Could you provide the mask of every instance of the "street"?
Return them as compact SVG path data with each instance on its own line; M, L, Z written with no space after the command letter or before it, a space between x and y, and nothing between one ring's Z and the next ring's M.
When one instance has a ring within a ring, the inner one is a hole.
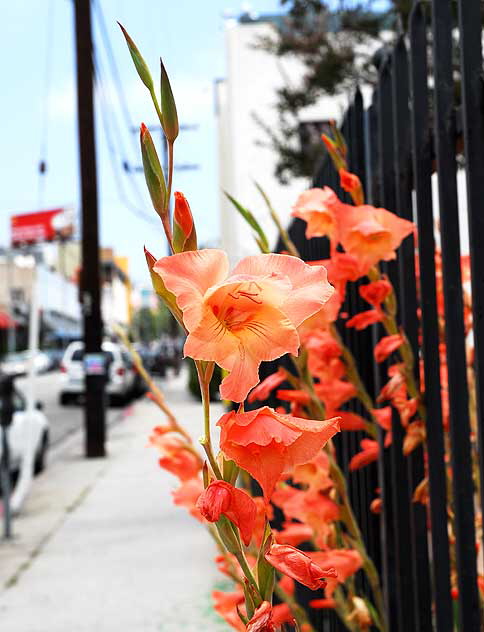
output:
M73 432L81 428L84 420L82 403L72 403L67 406L59 406L59 397L61 378L61 373L56 371L38 375L35 377L36 389L36 393L35 398L43 404L44 408L43 410L50 423L50 444L55 445L64 439ZM123 412L123 407L108 407L107 410L106 420L108 425L114 422ZM22 377L16 379L16 386L25 396L27 387L27 377Z

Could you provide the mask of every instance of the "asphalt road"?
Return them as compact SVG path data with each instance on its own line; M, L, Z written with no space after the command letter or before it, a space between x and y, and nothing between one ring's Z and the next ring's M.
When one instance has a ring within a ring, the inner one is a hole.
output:
M73 403L66 406L60 406L58 401L60 389L60 372L56 371L36 376L36 399L44 404L44 412L50 423L50 441L51 445L56 445L73 432L81 428L84 421L84 413L82 404L78 403ZM107 424L114 422L116 418L122 414L123 408L119 406L107 408ZM27 377L23 377L16 380L16 387L25 394Z

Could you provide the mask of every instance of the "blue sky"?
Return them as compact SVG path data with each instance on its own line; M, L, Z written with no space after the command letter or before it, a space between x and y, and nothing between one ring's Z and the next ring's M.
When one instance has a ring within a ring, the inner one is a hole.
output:
M11 214L65 205L79 207L73 6L72 0L1 0L0 5L0 33L4 53L1 59L2 93L0 112L2 123L2 168L0 172L0 245L6 245L9 240L9 218ZM170 75L182 122L199 125L198 130L185 132L176 145L176 162L195 163L201 167L196 171L178 172L173 186L187 195L196 219L200 241L214 241L218 236L216 132L213 111L213 80L224 76L224 16L239 14L245 4L260 13L280 12L279 0L254 0L250 3L230 0L136 0L95 0L101 3L109 37L121 78L131 121L137 126L142 120L148 125L156 120L148 95L138 79L116 21L122 22L135 40L156 76L161 54ZM157 255L163 255L166 249L161 231L156 224L145 221L128 208L123 200L155 217L147 195L142 174L128 178L118 167L124 158L134 165L139 163L138 139L128 128L128 121L121 108L94 10L95 38L103 80L102 98L97 94L98 181L100 200L101 243L128 257L135 282L146 283L143 243ZM39 187L38 163L45 142L48 171ZM107 118L113 149L110 153L104 122ZM118 180L113 176L112 161L117 165ZM123 189L120 195L119 178Z

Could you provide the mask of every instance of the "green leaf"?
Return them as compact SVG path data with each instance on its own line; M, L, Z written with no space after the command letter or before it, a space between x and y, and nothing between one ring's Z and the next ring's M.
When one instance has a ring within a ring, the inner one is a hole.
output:
M254 216L249 210L244 207L228 193L224 191L224 193L240 214L257 234L256 240L260 248L263 253L270 253L269 243L265 234L259 223L257 221Z
M275 579L275 568L264 558L265 554L269 549L273 541L272 532L269 522L267 520L265 528L264 536L262 540L258 555L257 566L257 576L259 589L262 599L271 602L274 589Z
M223 480L233 485L234 485L237 479L239 473L239 469L237 465L234 461L223 458L222 470Z
M184 329L182 313L176 302L175 295L166 288L160 275L155 272L153 268L156 262L156 258L145 248L144 250L146 259L152 282L153 288L158 296L162 299L175 318Z
M128 48L139 76L142 81L151 93L154 88L153 80L148 67L136 45L123 26L118 22L121 29L126 40Z
M163 129L168 142L173 143L179 133L179 126L176 105L167 73L162 60L160 57L161 75L161 108L163 116Z

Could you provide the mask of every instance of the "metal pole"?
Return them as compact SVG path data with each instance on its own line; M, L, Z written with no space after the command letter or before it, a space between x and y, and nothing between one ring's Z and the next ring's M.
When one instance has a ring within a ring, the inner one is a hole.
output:
M0 487L2 491L2 499L4 530L4 538L8 539L12 537L11 522L10 500L11 490L11 486L9 466L9 448L7 438L7 429L3 425L1 428L2 442L2 447L0 467Z
M0 462L0 488L2 492L3 521L4 525L4 538L9 540L12 536L10 500L11 490L10 468L9 447L8 441L7 428L12 423L13 409L13 377L0 376L0 400L1 404L0 409L1 445L2 446Z
M35 424L36 384L36 373L35 360L38 354L39 344L39 332L40 318L38 289L38 256L34 246L31 253L34 258L34 264L32 272L29 323L29 353L26 396L25 426L25 442L23 447L20 471L20 475L11 499L11 510L13 514L19 512L27 495L31 485L33 477L34 464L37 426Z
M89 355L102 353L103 324L101 315L99 242L95 139L93 96L93 54L91 24L91 0L75 0L76 55L77 63L78 132L79 136L81 188L82 200L82 273L81 280L84 329L84 337L86 360ZM105 457L105 375L86 373L85 378L85 449L87 457Z

